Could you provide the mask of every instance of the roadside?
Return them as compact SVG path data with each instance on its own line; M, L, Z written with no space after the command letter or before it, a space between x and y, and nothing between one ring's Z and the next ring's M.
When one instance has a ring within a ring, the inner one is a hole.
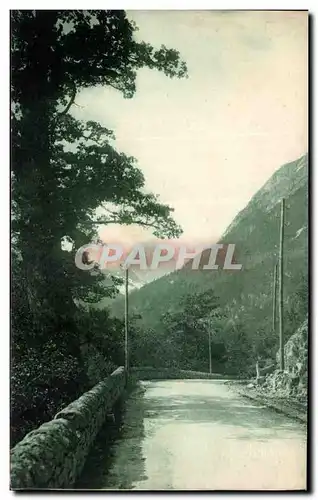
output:
M277 354L276 363L257 372L257 377L250 380L228 382L234 390L241 395L248 398L259 402L281 413L283 413L304 423L307 423L307 405L308 365L308 318L304 322L288 340L285 345L284 352L285 366L283 371L279 369L272 369L278 366L279 358L279 351Z
M258 402L278 412L300 421L303 423L307 423L307 404L288 397L279 397L277 395L266 393L263 387L258 387L251 382L247 383L246 382L242 383L239 381L230 381L225 383L228 385L240 395L251 400Z

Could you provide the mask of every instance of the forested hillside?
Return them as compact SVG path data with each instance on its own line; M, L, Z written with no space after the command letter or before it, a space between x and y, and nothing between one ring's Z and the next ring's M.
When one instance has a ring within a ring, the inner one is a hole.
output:
M284 313L285 333L287 340L305 319L307 311L308 217L308 177L307 154L299 159L281 167L255 195L244 209L238 214L221 239L221 243L235 243L237 261L243 265L242 271L212 270L192 270L189 265L146 285L130 294L129 299L131 314L139 317L133 321L132 329L137 329L132 342L144 345L144 355L135 360L139 363L175 364L178 358L183 367L192 366L197 369L207 367L207 328L199 321L190 329L189 324L194 319L191 310L196 304L200 305L206 293L216 297L201 312L201 319L212 315L208 322L209 327L213 332L214 354L215 362L225 370L237 372L247 372L253 369L257 357L274 360L278 346L278 334L272 328L272 296L274 267L277 262L279 247L280 201L284 196L286 202L284 251ZM188 328L187 342L192 345L191 355L185 350L182 357L174 355L184 346L184 332ZM113 303L112 313L120 317L124 308L121 297ZM185 328L187 314L192 317ZM207 260L207 255L202 255L201 262ZM195 357L195 349L202 352Z

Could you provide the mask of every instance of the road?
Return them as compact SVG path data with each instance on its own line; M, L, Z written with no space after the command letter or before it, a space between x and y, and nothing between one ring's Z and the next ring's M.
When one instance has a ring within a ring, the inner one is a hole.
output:
M88 461L79 487L102 489L167 490L285 490L304 489L306 485L306 431L305 426L262 406L237 395L229 386L218 380L143 381L141 388L132 394L127 402L121 429L109 451L107 439L99 436L98 449Z

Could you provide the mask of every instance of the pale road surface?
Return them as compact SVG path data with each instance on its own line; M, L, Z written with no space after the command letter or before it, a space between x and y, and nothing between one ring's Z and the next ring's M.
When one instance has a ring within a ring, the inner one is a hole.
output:
M306 489L306 427L301 424L256 403L237 395L230 387L219 380L169 380L142 382L141 388L131 395L126 404L126 409L121 430L115 440L108 458L103 457L103 443L99 442L99 456L89 459L82 480L82 487L93 487L97 489L182 490L206 489L213 490Z

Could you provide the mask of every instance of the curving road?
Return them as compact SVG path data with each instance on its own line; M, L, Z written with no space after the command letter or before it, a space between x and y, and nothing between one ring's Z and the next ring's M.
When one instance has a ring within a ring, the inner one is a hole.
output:
M133 393L127 401L121 429L110 448L108 442L108 437L101 434L87 463L78 487L102 489L168 490L293 490L306 488L306 427L286 417L239 396L228 386L221 381L211 380L142 381L141 388Z

